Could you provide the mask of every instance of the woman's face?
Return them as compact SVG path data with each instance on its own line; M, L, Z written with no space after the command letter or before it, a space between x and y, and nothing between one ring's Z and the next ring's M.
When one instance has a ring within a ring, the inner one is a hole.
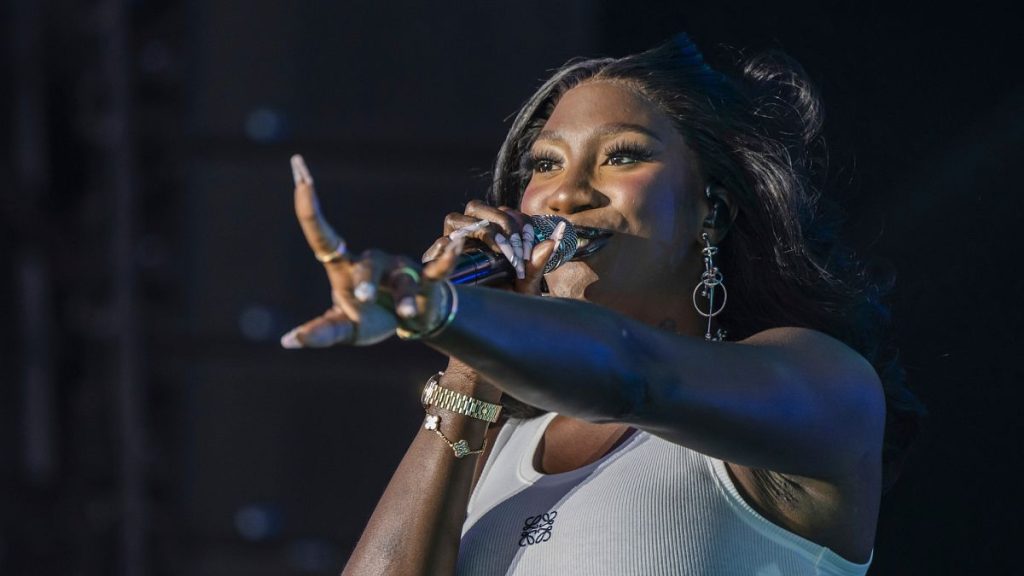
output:
M593 81L573 88L562 97L530 151L533 174L523 195L521 210L528 214L557 214L577 225L608 229L615 233L605 247L585 260L567 263L545 277L552 295L595 301L650 323L680 322L679 315L690 316L678 303L689 304L689 293L699 280L701 262L698 241L701 223L708 209L703 198L703 184L694 155L668 117L648 101L622 85L605 81Z

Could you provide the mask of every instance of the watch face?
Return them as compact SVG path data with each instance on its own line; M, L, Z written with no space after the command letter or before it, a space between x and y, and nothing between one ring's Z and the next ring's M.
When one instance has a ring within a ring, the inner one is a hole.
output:
M425 408L430 405L430 400L437 386L437 377L432 377L427 383L424 388L422 393L421 402Z

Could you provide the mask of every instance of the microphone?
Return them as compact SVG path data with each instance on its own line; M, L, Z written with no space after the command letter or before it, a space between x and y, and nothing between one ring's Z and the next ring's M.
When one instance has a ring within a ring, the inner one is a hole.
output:
M459 256L453 272L449 275L448 280L455 284L487 285L509 283L515 279L515 271L512 265L502 254L484 250L473 249L465 252ZM539 215L529 217L535 231L535 245L550 238L556 226L561 222L566 222L564 235L545 268L544 273L550 272L575 257L578 245L578 235L572 224L566 219L553 215Z

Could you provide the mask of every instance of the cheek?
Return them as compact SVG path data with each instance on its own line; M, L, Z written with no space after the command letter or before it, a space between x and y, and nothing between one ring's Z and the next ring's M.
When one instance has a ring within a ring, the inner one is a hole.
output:
M676 236L681 206L681 186L666 170L652 174L641 174L631 175L620 181L624 193L620 196L623 203L622 209L636 218L637 232L654 239L669 241Z
M543 186L535 185L532 178L523 193L520 203L519 210L527 214L537 214L546 213L542 200L544 196Z

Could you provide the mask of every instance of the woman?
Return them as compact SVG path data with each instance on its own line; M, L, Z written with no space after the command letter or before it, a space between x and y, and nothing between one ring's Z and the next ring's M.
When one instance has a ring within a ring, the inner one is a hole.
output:
M422 340L452 358L442 377L430 379L425 396L428 416L383 495L344 572L350 574L863 574L871 561L880 495L910 437L916 405L901 386L878 327L877 289L855 281L851 264L837 257L814 186L821 114L816 95L798 65L776 54L754 58L733 78L710 68L686 36L629 58L573 62L556 73L522 108L499 154L488 203L474 202L445 220L444 236L427 252L423 269L407 259L370 251L355 259L319 214L308 170L295 158L296 210L308 240L331 279L334 308L282 338L285 347L373 343L394 333ZM512 290L459 286L444 282L467 238L506 255L517 271ZM543 274L559 235L539 243L528 215L560 215L591 239L591 254ZM496 407L503 401L507 418L496 419Z

